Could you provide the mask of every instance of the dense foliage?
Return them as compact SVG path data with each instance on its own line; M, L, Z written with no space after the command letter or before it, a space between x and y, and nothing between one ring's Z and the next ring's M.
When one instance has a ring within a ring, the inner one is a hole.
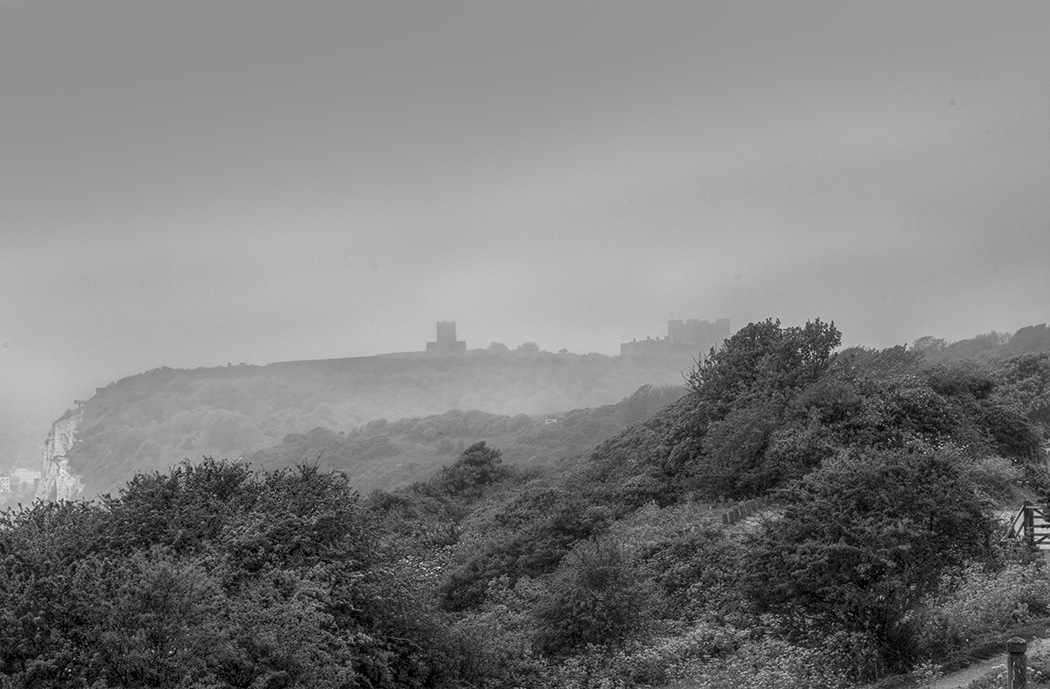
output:
M839 350L839 330L818 320L796 328L772 320L748 325L707 356L687 378L687 392L643 386L617 404L557 416L557 422L463 412L289 435L276 454L257 454L266 471L226 462L181 465L167 473L138 474L117 496L88 503L39 504L7 515L0 531L0 670L8 686L355 687L629 687L685 681L693 687L841 687L959 656L982 638L1050 612L1049 570L1021 544L1001 544L996 512L1025 499L1050 499L1042 425L1046 411L1047 357L1033 352L992 361L931 360L908 348ZM328 471L348 461L380 464L404 460L407 442L427 446L435 464L424 480L358 497L346 475ZM759 516L726 525L727 509L757 498L766 506ZM530 464L523 448L561 460ZM317 463L286 467L296 453ZM586 438L606 437L582 452Z
M443 608L471 620L501 610L520 627L523 614L529 621L526 646L543 657L560 657L583 673L599 672L594 665L572 665L591 652L614 659L700 624L716 623L733 641L697 652L700 657L731 655L752 644L789 644L803 658L792 672L802 672L829 637L845 650L836 677L857 679L905 669L938 646L915 617L941 590L947 574L1008 556L994 548L999 528L992 516L993 500L1048 488L1040 433L1027 408L1006 399L993 369L955 363L930 365L905 348L835 351L841 338L833 324L816 321L795 329L770 321L746 326L693 370L688 394L645 423L626 429L601 445L569 475L555 482L539 476L459 520L460 538L449 559L440 591ZM780 515L745 540L717 527L720 512L689 505L771 496ZM628 550L618 549L624 526L643 514L659 522ZM625 670L614 681L641 681Z
M208 460L196 466L186 464L165 475L139 475L116 497L89 503L39 503L24 511L7 513L0 534L0 585L3 591L0 631L0 670L13 687L291 687L399 687L432 685L442 670L442 633L426 615L427 604L411 570L377 543L367 514L343 477L306 467L258 475L239 465Z
M913 635L908 614L935 586L941 573L987 554L994 526L984 504L976 498L976 486L955 452L869 451L839 455L781 492L784 515L750 544L751 559L746 586L759 611L775 611L782 625L795 636L805 638L816 627L826 633L831 629L864 637L876 670L887 668L901 669L916 660Z

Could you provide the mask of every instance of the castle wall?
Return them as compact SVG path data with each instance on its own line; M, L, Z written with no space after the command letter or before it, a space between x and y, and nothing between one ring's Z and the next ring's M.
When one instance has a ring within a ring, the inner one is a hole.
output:
M644 341L637 340L627 343L621 343L621 356L662 356L667 357L706 356L711 348L720 346L724 340L730 337L730 319L719 319L713 322L691 319L686 321L678 320L668 321L668 333L666 337L660 338L647 337Z

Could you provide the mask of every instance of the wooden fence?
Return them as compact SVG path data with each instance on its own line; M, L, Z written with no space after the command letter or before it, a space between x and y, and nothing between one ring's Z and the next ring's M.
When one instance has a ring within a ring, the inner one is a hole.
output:
M1008 526L1004 539L1013 538L1024 541L1030 545L1045 551L1050 550L1050 524L1047 519L1047 510L1042 506L1024 502L1021 507Z
M763 509L767 506L767 499L761 498L737 504L722 515L722 522L723 526L731 526L745 519L749 516Z

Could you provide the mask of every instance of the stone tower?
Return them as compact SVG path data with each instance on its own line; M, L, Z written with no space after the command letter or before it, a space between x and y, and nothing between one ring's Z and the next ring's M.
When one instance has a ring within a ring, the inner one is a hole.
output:
M448 322L437 322L436 326L436 341L426 343L426 351L437 353L466 352L466 342L457 340L456 337L456 325L454 321Z

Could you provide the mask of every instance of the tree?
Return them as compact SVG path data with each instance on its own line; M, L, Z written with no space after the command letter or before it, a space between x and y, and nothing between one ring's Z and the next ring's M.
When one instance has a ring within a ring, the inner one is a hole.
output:
M829 367L833 351L841 343L841 335L832 322L827 324L816 318L802 327L781 328L780 321L768 319L760 323L750 323L729 338L719 350L712 348L707 358L696 365L687 378L689 388L724 414L735 403L756 397L783 397L817 380Z
M535 487L523 490L490 516L482 530L484 537L468 545L456 566L449 568L440 592L442 606L449 611L461 611L481 605L485 600L490 582L505 576L512 585L524 576L537 577L552 573L575 544L605 530L611 518L610 510L589 503L588 499L577 492L555 487Z
M1032 421L1041 425L1045 432L1050 432L1050 353L1029 353L1007 359L998 365L994 375L997 385L995 392L995 397L1020 410L1028 416Z
M819 628L825 632L842 631L867 636L885 669L897 671L908 668L914 659L907 613L935 587L943 570L983 554L995 525L958 453L949 450L882 453L867 450L844 453L779 493L785 504L784 517L769 522L751 546L753 555L748 558L745 587L760 612L777 613L790 629L803 636Z
M503 479L507 474L507 468L502 465L502 454L500 450L488 447L485 441L480 441L465 449L455 463L442 469L438 477L439 482L450 494L472 497L477 497L484 487Z
M735 407L722 419L714 422L709 426L703 441L703 468L700 489L710 497L727 497L738 499L761 494L778 484L781 477L772 464L765 461L766 452L777 425L779 410L773 403L767 402Z
M927 335L916 339L911 346L911 351L927 356L934 357L944 352L947 346L946 340Z
M531 342L525 342L520 345L516 348L516 351L525 352L536 353L540 351L540 348L537 343L529 341Z

